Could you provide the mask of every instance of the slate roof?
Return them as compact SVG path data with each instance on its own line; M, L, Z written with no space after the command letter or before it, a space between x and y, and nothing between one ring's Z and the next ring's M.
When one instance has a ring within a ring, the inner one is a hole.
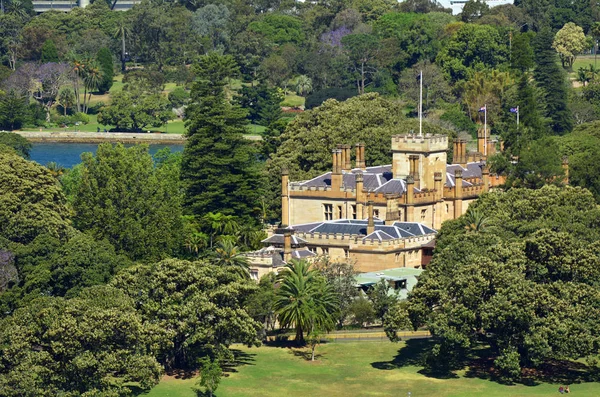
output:
M381 220L375 218L375 232L367 235L367 228L368 220L341 219L341 220L328 221L296 225L290 227L297 231L307 233L342 234L348 235L363 236L367 239L375 239L380 241L427 235L438 233L433 229L428 227L420 223L412 222L395 222L391 225L387 225Z
M261 243L272 245L284 246L284 238L283 234L275 234L261 241ZM292 247L298 247L306 245L307 241L292 234L291 239Z
M384 166L367 167L366 170L354 169L348 172L344 171L342 175L342 187L346 189L355 189L356 185L356 174L363 173L363 185L365 190L378 193L403 195L406 191L406 183L405 179L393 179L392 165L382 165ZM455 170L462 170L463 174L463 187L474 185L466 180L470 178L482 178L482 163L478 162L472 162L463 167L458 164L451 164L446 166L446 180L445 185L451 188L455 186L454 174ZM331 172L327 172L310 180L297 182L291 182L292 185L307 187L318 187L325 188L331 186ZM414 188L415 193L421 192L418 188Z
M285 265L286 263L283 259L283 249L278 247L269 246L259 249L261 250L253 251L246 254L250 257L254 256L269 257L269 255L272 259L272 267L280 267ZM299 259L308 258L316 256L316 254L305 248L293 250L291 254L293 259Z

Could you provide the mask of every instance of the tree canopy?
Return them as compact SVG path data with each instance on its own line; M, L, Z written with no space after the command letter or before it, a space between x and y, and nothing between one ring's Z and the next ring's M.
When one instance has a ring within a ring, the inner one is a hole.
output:
M430 364L453 369L481 342L490 346L495 357L494 366L503 377L513 380L520 379L521 367L536 366L549 359L565 358L578 359L594 354L600 343L596 313L600 310L600 296L596 287L600 259L597 255L599 210L590 192L579 188L547 186L539 190L513 189L505 193L491 193L483 196L469 208L467 216L445 223L440 232L434 258L420 278L409 300L407 313L414 327L426 324L436 339L436 345L431 352ZM464 227L469 213L474 211L487 219L483 227L476 229ZM398 326L406 317L389 315L386 322L388 333L393 337Z
M64 196L57 181L45 167L26 160L14 153L0 151L0 236L12 241L22 243L27 243L33 240L39 234L47 233L63 239L71 230L70 213Z
M257 288L253 282L241 278L235 268L224 266L215 266L200 262L192 262L170 259L158 263L134 266L123 271L114 278L111 285L119 289L136 302L136 306L145 324L155 324L161 331L156 335L165 340L159 345L158 360L168 368L179 368L196 365L198 359L206 355L219 358L230 358L229 346L233 343L243 343L249 346L258 344L257 333L261 325L252 319L244 308L247 299Z
M83 162L80 177L74 192L73 207L75 211L74 224L81 230L88 231L98 239L107 239L120 251L135 259L158 259L175 253L179 250L181 227L181 192L178 184L172 185L173 180L177 181L178 174L165 175L161 166L155 166L147 145L137 145L127 148L121 144L114 145L106 143L99 146L95 156L86 152L82 157Z

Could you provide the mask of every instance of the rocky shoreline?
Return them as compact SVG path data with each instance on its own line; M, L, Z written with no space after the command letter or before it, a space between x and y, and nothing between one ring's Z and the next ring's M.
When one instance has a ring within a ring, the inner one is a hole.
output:
M13 131L33 142L56 142L79 143L94 143L111 142L132 143L181 144L185 143L186 139L185 135L181 134L151 133L126 133L82 132L69 132L59 131L55 132L41 131Z

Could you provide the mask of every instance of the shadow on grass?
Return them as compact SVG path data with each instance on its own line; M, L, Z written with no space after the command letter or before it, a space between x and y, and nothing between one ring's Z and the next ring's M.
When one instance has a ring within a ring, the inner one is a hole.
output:
M173 370L168 370L165 372L165 376L166 375L173 378L182 380L189 379L195 377L198 373L197 369L171 369Z
M494 364L495 356L493 350L485 345L471 351L467 357L454 368L444 371L433 371L425 364L428 354L435 343L432 339L412 339L406 341L405 346L398 350L397 354L391 361L377 362L370 363L372 367L381 370L393 370L409 366L423 367L417 372L428 377L441 379L458 378L454 371L466 368L465 378L477 378L501 384L512 384L517 383L528 386L533 386L543 383L566 385L598 381L599 377L597 371L583 363L569 360L548 360L535 368L523 368L521 379L515 382L507 382L501 377Z
M288 351L296 357L300 357L307 361L311 361L311 355L312 355L310 350L306 350L295 348L293 348ZM322 359L323 355L316 352L315 353L315 361L318 361L321 357Z
M434 341L431 339L410 339L405 342L405 346L398 350L398 354L390 361L380 362L375 362L371 363L371 367L381 370L393 370L408 366L419 366L424 367L417 372L428 377L443 379L457 378L457 375L450 371L438 371L425 368L426 356L434 345Z
M222 369L225 376L229 376L230 373L234 373L238 372L237 367L248 365L254 365L256 354L252 353L245 352L241 350L237 349L230 349L234 356L234 360L230 362L226 363L222 365Z

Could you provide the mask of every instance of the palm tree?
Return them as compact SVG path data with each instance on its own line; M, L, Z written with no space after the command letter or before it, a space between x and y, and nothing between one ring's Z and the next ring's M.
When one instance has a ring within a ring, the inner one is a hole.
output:
M83 79L84 81L84 113L87 113L92 92L98 88L98 86L102 79L102 71L97 61L95 60L89 60L85 67L85 71ZM86 95L89 91L89 95L86 100Z
M189 254L194 254L198 256L200 249L204 248L207 244L208 236L201 232L191 233L185 240L185 245L186 249L191 253Z
M57 163L53 161L46 164L46 168L49 170L53 177L58 178L64 174L65 170L65 168Z
M221 213L217 213L209 212L202 219L204 226L209 230L210 240L210 247L212 247L216 236L219 235L235 235L238 231L240 227L237 221L236 217L229 215L225 215Z
M80 87L79 83L83 78L85 74L85 63L78 55L71 51L67 54L67 58L71 61L72 69L74 75L73 82L73 86L75 97L77 112L81 112L81 104Z
M582 84L585 88L586 83L590 82L589 81L589 71L586 69L588 68L580 67L577 72L577 81L582 83Z
M117 21L117 26L114 32L114 38L120 37L122 46L121 53L121 70L124 74L126 70L126 36L130 34L131 29L124 16L121 13L122 17Z
M218 242L212 256L213 263L218 266L228 267L233 269L244 278L250 278L249 269L249 261L247 257L242 254L239 247L229 239L225 239Z
M469 208L465 214L463 220L465 229L469 232L483 232L487 231L489 218L485 216L483 212L477 209Z
M304 75L300 75L297 79L296 85L296 89L299 95L304 96L304 95L309 93L312 89L312 81L309 76Z
M276 293L275 308L278 314L278 318L282 328L294 326L296 331L296 340L298 344L304 344L304 332L310 333L317 329L326 331L333 329L339 305L337 298L331 286L327 284L324 278L306 262L293 260L286 265L286 269L279 275L280 286Z

